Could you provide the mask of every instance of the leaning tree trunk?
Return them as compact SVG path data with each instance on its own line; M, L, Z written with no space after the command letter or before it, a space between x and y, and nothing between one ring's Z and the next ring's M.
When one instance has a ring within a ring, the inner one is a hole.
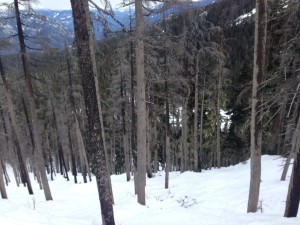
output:
M298 120L296 128L294 132L291 151L294 152L295 156L294 158L293 169L290 182L289 187L286 203L286 206L284 216L287 217L296 217L298 212L300 196L300 154L299 150L300 146L300 115L298 115Z
M91 20L88 7L88 0L71 0L72 11L73 15L75 36L80 72L81 73L85 104L85 108L87 117L88 144L90 153L92 156L92 163L93 173L95 174L97 183L101 209L102 217L102 221L104 225L115 225L113 207L113 202L110 187L110 177L108 171L103 139L101 123L99 115L101 114L97 98L95 77L97 77L95 53L94 50L94 42L91 25Z
M23 144L17 123L16 114L13 105L12 97L9 91L6 76L1 59L0 60L0 72L2 79L3 83L4 95L7 101L8 106L8 110L11 124L12 130L16 145L18 159L20 167L20 171L24 180L27 184L27 186L29 194L33 194L32 186L31 183L26 164L25 159L25 147Z
M136 60L137 82L137 92L136 96L137 104L137 181L138 189L137 187L138 195L138 202L142 205L146 204L145 194L146 178L146 150L147 146L146 141L146 111L145 88L146 81L145 78L144 49L143 28L142 0L136 0L135 3L136 27Z
M30 124L30 120L27 109L25 101L24 96L22 96L22 103L26 120L26 122L28 126L29 135L32 147L33 160L32 164L33 170L39 185L40 190L42 190L42 185L37 165L37 160L36 158L37 154L35 154L35 150L34 139L31 125Z
M6 191L4 179L3 177L4 173L2 165L1 154L0 157L0 191L2 199L7 199L8 197L7 198L7 193Z
M251 123L251 144L250 148L251 154L251 170L250 185L247 212L256 212L258 204L260 187L261 173L261 150L262 128L262 107L261 109L262 101L262 92L259 88L263 80L264 73L265 69L265 51L266 47L267 25L267 0L256 0L256 8L255 31L254 56L253 78L252 91L252 100Z
M70 101L73 112L75 124L75 130L76 140L78 148L78 152L80 161L81 173L82 174L84 183L87 183L87 170L89 171L89 166L85 156L86 154L84 145L81 131L80 130L79 124L75 102L72 75L72 68L70 59L69 50L68 51L67 46L65 43L67 66L68 74L70 89ZM90 171L88 176L91 177L90 174ZM90 178L90 182L91 180L91 178Z
M29 59L26 51L25 38L23 32L22 24L20 14L19 8L19 4L18 0L14 0L15 11L16 17L17 26L19 41L20 49L22 60L24 73L25 77L26 87L26 96L28 100L29 104L30 113L33 133L34 136L35 152L37 160L37 164L41 178L45 196L46 200L53 200L52 197L46 174L43 155L42 152L42 146L39 132L38 127L38 121L34 96L32 82L32 78L29 66Z
M290 140L292 136L292 143L296 143L295 142L293 139L296 137L292 135L292 131L296 122L299 111L300 102L298 101L295 107L293 114L294 114L291 120L287 125L285 135L283 149L283 151L281 152L285 153L286 149L286 147L290 141ZM289 154L286 160L283 171L281 177L281 181L284 181L286 178L288 170L290 163L294 156L295 152L292 147L289 152Z

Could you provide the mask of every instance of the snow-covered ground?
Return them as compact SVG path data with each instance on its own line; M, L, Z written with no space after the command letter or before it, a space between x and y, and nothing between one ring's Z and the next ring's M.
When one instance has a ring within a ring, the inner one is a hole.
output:
M173 171L170 175L170 189L164 189L164 172L159 172L153 179L147 179L146 195L147 193L146 206L142 206L136 203L136 198L134 191L133 181L127 182L124 174L112 176L115 204L114 208L116 224L121 225L295 225L300 223L300 218L284 218L283 216L288 185L288 180L284 182L280 181L280 176L282 168L282 160L275 156L263 156L262 169L262 178L260 199L262 206L262 212L247 214L246 210L249 184L249 162L226 168L203 171L203 173L186 172L182 174ZM0 200L0 225L101 225L101 220L97 190L95 182L85 184L81 183L76 185L71 181L67 182L63 177L57 176L54 181L49 181L54 201L46 202L42 191L38 188L37 183L33 181L35 196L28 196L26 188L22 187L17 188L14 182L10 183L7 189L9 200Z

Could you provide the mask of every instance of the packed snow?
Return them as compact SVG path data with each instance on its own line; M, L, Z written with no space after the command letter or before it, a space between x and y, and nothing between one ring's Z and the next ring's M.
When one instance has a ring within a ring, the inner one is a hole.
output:
M219 169L205 170L201 173L187 172L170 172L170 189L164 189L164 171L157 173L154 178L147 179L146 196L146 206L137 205L133 180L127 183L125 174L112 176L112 181L115 204L114 208L116 224L121 225L295 225L300 223L300 218L283 218L285 203L288 187L289 175L287 181L280 181L283 159L275 156L262 156L262 177L260 199L260 210L256 213L246 213L249 183L249 161L237 165ZM73 181L66 181L62 176L57 175L54 181L49 181L54 201L45 202L43 191L39 190L37 183L33 180L34 196L29 196L25 187L16 187L14 182L9 183L8 192L8 200L0 199L0 223L6 225L101 225L100 209L95 179L90 183L85 184L81 182L75 185ZM9 169L10 178L13 180L11 169Z

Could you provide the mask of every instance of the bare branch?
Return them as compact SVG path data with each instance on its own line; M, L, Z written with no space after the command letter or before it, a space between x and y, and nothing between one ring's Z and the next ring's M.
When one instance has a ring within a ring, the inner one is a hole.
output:
M99 12L105 13L104 14L109 16L118 24L122 27L122 31L124 32L128 32L127 28L117 19L116 18L113 14L113 13L110 12L106 10L99 7L94 1L90 0L88 0L90 4L91 3Z

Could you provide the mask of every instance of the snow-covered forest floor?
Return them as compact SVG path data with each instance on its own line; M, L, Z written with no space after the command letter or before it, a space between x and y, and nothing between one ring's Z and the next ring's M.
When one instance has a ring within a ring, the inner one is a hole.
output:
M112 181L115 203L114 209L116 224L121 225L249 225L295 225L300 223L300 218L283 218L285 203L288 187L289 175L287 181L280 182L283 160L275 156L262 156L262 177L260 197L262 208L259 212L248 214L246 212L250 176L249 161L231 167L211 170L200 173L188 172L182 173L173 171L170 175L170 189L164 189L164 172L157 173L153 179L147 179L146 196L146 206L142 206L136 203L136 197L134 193L134 181L126 182L125 174L112 176ZM9 200L0 200L0 225L101 225L100 209L95 179L90 183L84 184L79 176L79 185L71 181L66 181L62 176L57 175L54 181L49 181L54 201L45 202L43 191L39 190L37 183L33 181L34 196L29 196L26 187L16 187L10 168L9 174L12 181L7 189Z

